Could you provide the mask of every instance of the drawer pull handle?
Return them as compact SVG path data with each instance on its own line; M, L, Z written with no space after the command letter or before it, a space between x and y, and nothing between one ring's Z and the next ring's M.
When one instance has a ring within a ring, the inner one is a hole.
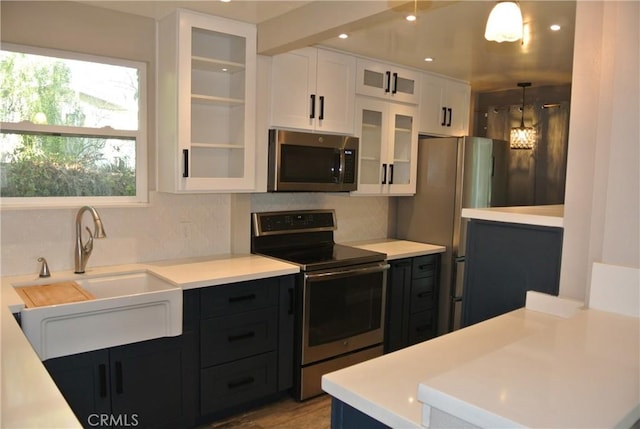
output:
M231 297L228 299L230 303L252 300L256 298L256 296L253 292L252 294L244 295L243 296Z
M234 381L229 381L227 385L229 389L233 389L246 385L251 384L255 381L255 377L250 376Z
M99 394L101 398L106 398L107 396L107 380L106 365L104 364L100 364L99 367L99 388L100 392Z
M231 342L247 339L255 337L255 332L251 331L253 332L249 332L241 334L236 335L228 336L228 341Z

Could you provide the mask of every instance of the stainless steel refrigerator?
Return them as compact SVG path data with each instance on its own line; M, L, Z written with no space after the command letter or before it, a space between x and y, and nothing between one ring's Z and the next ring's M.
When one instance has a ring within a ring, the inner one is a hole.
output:
M447 251L441 255L438 330L439 334L458 329L461 321L463 293L466 220L461 217L461 208L503 206L507 205L507 185L509 166L509 142L477 137L449 138L425 138L420 139L418 144L417 189L415 196L397 198L397 221L396 234L398 238L447 246Z

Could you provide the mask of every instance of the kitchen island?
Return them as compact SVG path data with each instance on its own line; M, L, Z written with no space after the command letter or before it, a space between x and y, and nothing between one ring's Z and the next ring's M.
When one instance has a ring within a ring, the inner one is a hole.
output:
M323 389L337 400L387 426L395 428L445 427L548 427L630 427L640 416L640 358L640 323L638 318L590 309L579 309L564 317L537 310L522 308L463 329L361 364L325 375L323 379Z

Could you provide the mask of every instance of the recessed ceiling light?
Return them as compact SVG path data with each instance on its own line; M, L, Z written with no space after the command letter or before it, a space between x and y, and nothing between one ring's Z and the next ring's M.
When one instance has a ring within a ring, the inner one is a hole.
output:
M434 58L432 57L428 57L424 58L424 61L427 62L433 62L434 60Z
M232 0L219 0L222 2L229 2Z
M346 39L350 36L347 35L349 34L343 33L338 36L341 39Z
M552 24L550 27L551 30L554 31L559 31L561 28L562 27L558 24Z
M407 21L412 22L416 21L416 16L412 14L408 15L407 14L406 19Z

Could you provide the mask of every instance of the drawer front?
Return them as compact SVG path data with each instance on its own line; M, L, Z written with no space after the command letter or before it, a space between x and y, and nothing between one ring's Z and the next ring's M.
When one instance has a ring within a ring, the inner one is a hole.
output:
M277 342L277 308L272 308L265 309L233 316L206 319L201 321L200 343L201 355L201 367L206 367L270 351L275 350Z
M434 306L435 296L434 291L435 281L435 277L426 277L412 280L410 312L414 313L432 309Z
M439 259L439 255L435 254L436 255L429 255L421 256L413 258L412 275L413 278L420 278L430 276L434 276L438 267L437 266Z
M236 283L222 286L212 286L201 291L201 318L213 317L217 317L259 309L277 305L278 299L278 280L274 278L260 280Z
M410 317L409 326L409 333L408 337L409 345L424 341L435 337L436 330L435 311L425 311L420 313L415 314Z
M271 394L276 392L276 352L271 352L238 361L201 370L201 414L203 415L215 412Z

